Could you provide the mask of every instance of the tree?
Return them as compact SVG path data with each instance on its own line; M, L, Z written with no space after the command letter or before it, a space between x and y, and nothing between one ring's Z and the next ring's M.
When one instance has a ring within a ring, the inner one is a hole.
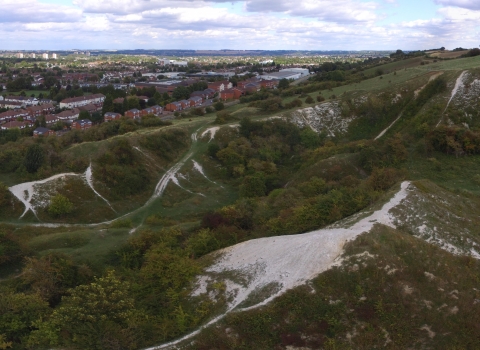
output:
M45 322L39 324L39 329L33 332L29 342L31 348L42 346L84 349L133 349L140 346L136 342L136 338L133 326L136 320L140 319L140 312L136 311L133 298L129 294L130 285L120 280L115 276L114 271L108 271L106 275L89 284L81 285L70 291L70 295L63 297L61 305L55 309L51 317Z
M140 109L140 105L139 100L136 96L131 97L127 98L128 108L127 110L134 109Z
M84 119L89 119L91 116L89 112L84 110L81 110L79 114L79 118L77 118L81 120Z
M6 206L9 202L10 198L10 193L7 186L5 186L1 181L0 183L0 209L2 206ZM1 252L0 250L0 254L1 256Z
M2 342L13 342L18 346L14 349L25 347L18 347L19 344L24 342L34 328L34 322L43 317L47 316L50 312L47 302L43 301L38 294L33 294L15 293L9 290L1 290L0 307L0 350L2 347Z
M218 111L222 110L226 107L225 106L222 102L218 101L220 102L216 102L214 105L215 110Z
M265 179L262 173L258 173L253 176L246 176L243 181L240 187L240 193L242 197L254 197L265 196L267 188L266 189Z
M72 212L73 210L73 203L66 197L60 194L57 194L51 198L49 208L48 206L48 211L50 215L55 216L63 216Z
M111 95L109 94L107 94L103 104L102 111L102 115L105 115L105 113L114 111L113 99Z
M42 148L37 144L32 144L27 150L26 155L24 160L24 164L26 169L29 173L35 173L40 168L43 163L44 159L44 153Z
M284 78L280 80L278 86L279 89L284 89L288 88L290 84L289 80L288 80L285 78Z
M21 278L28 286L44 300L48 302L53 306L59 303L61 296L65 295L68 288L72 288L80 284L84 283L89 279L91 272L88 267L75 265L70 257L61 253L50 253L39 258L35 257L27 257L22 271Z

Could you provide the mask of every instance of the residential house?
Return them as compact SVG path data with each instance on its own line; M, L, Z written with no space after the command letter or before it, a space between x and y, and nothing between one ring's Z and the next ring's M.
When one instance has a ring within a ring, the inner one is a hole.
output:
M262 80L258 83L262 86L261 87L268 89L273 89L277 87L279 83L279 80Z
M49 125L57 123L59 120L59 118L55 115L50 114L45 116L45 121L46 125Z
M0 114L0 122L11 121L13 121L19 118L25 118L29 115L28 114L25 110L21 109L14 109L16 110L11 110L1 113Z
M90 115L95 112L101 111L102 107L99 107L99 105L91 104L87 104L89 105L82 106L78 108L81 111L87 111Z
M243 90L250 93L254 93L260 91L261 87L262 86L258 83L253 83L253 82L244 85ZM240 89L242 89L241 87Z
M195 91L190 94L190 97L193 97L197 96L203 99L204 100L208 98L208 94L204 91Z
M188 108L193 107L192 101L188 100L179 100L181 101L177 101L182 105L182 109L184 109Z
M239 99L243 94L244 96L244 90L243 90L236 88L233 88L220 92L219 97L222 100L234 100Z
M0 129L1 128L3 130L16 129L14 128L23 129L31 126L31 123L27 121L11 121L1 125Z
M183 109L183 105L179 102L171 102L165 106L165 110L168 111L172 112L179 111Z
M160 106L156 105L157 106L148 107L142 110L141 112L141 116L152 115L158 116L162 114L163 110Z
M133 119L139 119L140 117L140 111L137 109L132 109L130 110L129 110L124 113L125 117Z
M105 95L101 94L91 94L93 95L84 96L69 98L65 99L60 102L60 108L67 108L71 109L72 108L84 106L89 104L102 105L105 99Z
M35 118L36 118L42 115L45 115L55 110L55 107L51 104L41 104L43 105L39 105L28 107L26 110L30 117Z
M104 121L106 122L110 121L117 120L121 119L122 115L118 113L110 112L106 112L104 116Z
M55 133L54 131L47 128L41 127L37 127L33 132L33 136L35 137L44 136L48 136L55 135Z
M207 94L207 98L209 99L214 98L215 94L216 94L216 90L208 88L203 91Z
M71 121L77 119L78 119L80 111L78 108L74 108L70 110L66 110L56 115L59 120L66 121Z
M19 108L21 108L26 105L25 104L21 102L7 101L0 101L0 108L14 109Z
M192 96L194 97L190 97L189 102L190 100L192 105L193 103L193 107L198 107L202 105L203 101L202 97L198 96Z
M216 90L214 91L219 92L232 88L232 83L228 81L218 81L216 82L208 83L208 88L211 89Z
M84 130L88 129L92 127L92 122L88 119L84 119L80 120L77 120L72 123L72 129L83 130Z

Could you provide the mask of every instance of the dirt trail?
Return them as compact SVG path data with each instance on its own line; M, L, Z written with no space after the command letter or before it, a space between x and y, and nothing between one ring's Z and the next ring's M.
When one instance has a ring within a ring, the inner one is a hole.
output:
M444 72L442 71L440 72L438 72L431 76L430 77L428 82L430 82L432 81L443 74ZM415 99L421 91L425 88L428 83L418 89L414 91Z
M468 71L463 71L457 79L453 90L452 91L451 96L445 108L439 121L436 126L437 127L438 127L443 119L444 114L448 107L458 91L459 88L464 85L463 82L464 77L467 72Z
M378 140L380 138L395 124L401 117L403 113L400 113L400 115L385 129L373 140Z

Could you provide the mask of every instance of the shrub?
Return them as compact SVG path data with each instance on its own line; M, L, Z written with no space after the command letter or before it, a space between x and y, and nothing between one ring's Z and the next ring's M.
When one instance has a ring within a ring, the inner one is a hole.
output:
M110 224L110 228L131 228L133 224L131 219L119 219L121 220L117 220Z
M289 108L288 109L296 107L301 107L303 103L300 99L297 99L293 100L285 105L285 108Z
M214 106L215 110L218 111L223 110L225 107L224 103L223 103L219 101L220 102L215 103Z
M37 144L32 144L27 150L27 154L26 152L24 163L25 167L29 173L35 173L41 166L44 160L44 153L42 148Z
M312 97L310 96L308 96L305 101L305 102L309 104L314 103L314 101Z
M317 102L321 102L325 101L325 98L323 96L319 95L316 97Z
M58 194L51 198L49 207L48 208L48 213L53 216L60 217L58 216L63 216L69 214L73 211L73 203L66 197L60 194Z

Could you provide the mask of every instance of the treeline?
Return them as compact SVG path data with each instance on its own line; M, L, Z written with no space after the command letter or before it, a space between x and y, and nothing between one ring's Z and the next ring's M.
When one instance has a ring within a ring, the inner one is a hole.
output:
M467 155L480 154L480 131L476 130L470 130L460 127L453 126L453 127L441 125L431 131L426 135L426 139L431 149L456 156Z

